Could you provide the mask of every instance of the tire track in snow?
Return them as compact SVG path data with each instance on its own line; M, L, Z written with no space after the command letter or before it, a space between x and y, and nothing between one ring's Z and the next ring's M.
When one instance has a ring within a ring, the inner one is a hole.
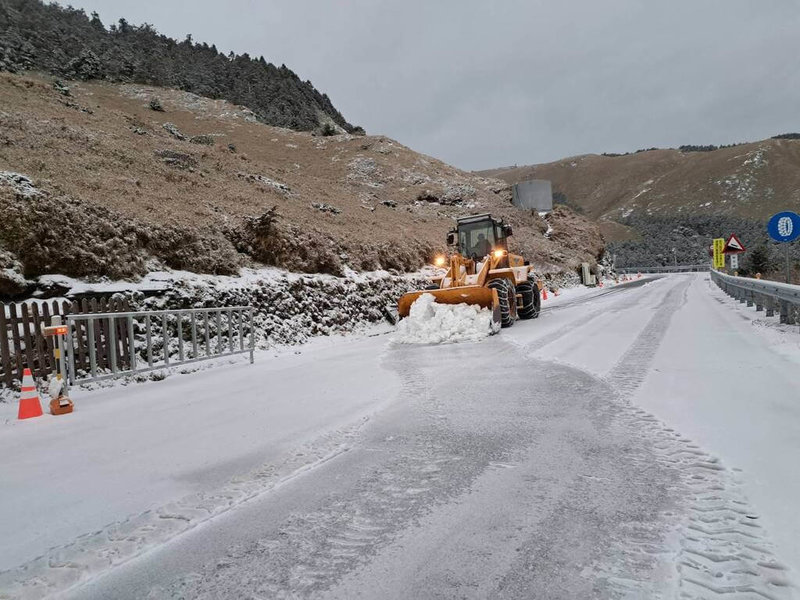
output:
M626 294L621 300L608 307L593 310L554 331L529 342L523 346L523 351L527 354L531 355L543 348L563 338L574 331L584 327L599 317L611 313L616 313L624 311L642 302L642 296L638 294ZM599 298L604 298L609 295L624 292L630 288L621 287L610 290L606 293L579 299L570 303L554 307L550 310L569 308L588 303ZM643 287L649 280L634 288L642 288L643 293L649 296L662 288L647 288Z
M788 568L775 557L765 534L758 522L758 517L742 494L738 484L717 458L710 455L647 412L631 405L631 400L646 376L673 316L686 302L689 288L695 278L688 279L671 287L655 314L607 377L622 402L628 405L627 418L640 435L652 439L661 463L679 473L686 491L686 517L679 527L680 547L676 560L679 582L679 598L688 600L718 597L777 600L797 598L797 589L790 579Z
M71 590L199 525L265 493L269 492L289 481L320 466L347 451L368 419L364 418L351 427L329 433L297 449L281 463L268 463L245 475L235 478L218 490L193 494L153 510L149 510L79 537L69 544L52 548L41 556L12 569L0 572L0 599L36 600Z
M316 597L339 581L345 574L353 571L393 541L398 532L426 515L435 507L465 493L485 469L504 464L515 446L523 447L529 443L529 435L522 430L497 442L491 434L460 431L455 435L441 401L432 394L432 387L416 362L422 360L416 348L394 348L389 359L402 382L401 402L418 408L419 427L408 433L398 433L368 442L367 449L385 453L388 458L362 475L351 490L331 492L318 509L293 515L277 525L269 536L231 548L218 564L151 591L150 598L177 598L210 599L233 597L283 599Z

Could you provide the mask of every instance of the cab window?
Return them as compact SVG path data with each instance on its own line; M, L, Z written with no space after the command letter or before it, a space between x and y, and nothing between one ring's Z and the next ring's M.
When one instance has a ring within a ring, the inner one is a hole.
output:
M460 225L458 230L459 236L459 251L464 256L475 259L479 259L489 253L494 246L496 239L493 222L479 222L470 224Z

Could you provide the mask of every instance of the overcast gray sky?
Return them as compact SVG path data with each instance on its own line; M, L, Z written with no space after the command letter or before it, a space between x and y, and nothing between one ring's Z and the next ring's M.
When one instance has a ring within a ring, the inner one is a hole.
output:
M384 134L420 151L465 169L536 163L589 152L621 152L643 148L756 140L787 131L800 131L800 0L442 0L225 0L71 0L71 5L98 12L106 26L123 16L133 24L150 23L163 33L182 40L187 33L224 51L245 52L289 67L327 94L350 122L362 126L371 134Z

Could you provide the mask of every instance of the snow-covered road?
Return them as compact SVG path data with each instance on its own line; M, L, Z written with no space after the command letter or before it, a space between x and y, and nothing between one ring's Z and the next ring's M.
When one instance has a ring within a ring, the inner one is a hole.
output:
M397 345L380 336L202 373L84 395L70 420L54 418L0 428L0 515L0 570L0 597L38 597L65 589L71 598L712 598L796 598L795 574L800 565L800 521L793 512L800 501L800 472L792 465L800 455L800 381L792 377L799 342L782 343L709 284L707 274L687 274L556 301L535 321L523 322L481 342L434 346Z

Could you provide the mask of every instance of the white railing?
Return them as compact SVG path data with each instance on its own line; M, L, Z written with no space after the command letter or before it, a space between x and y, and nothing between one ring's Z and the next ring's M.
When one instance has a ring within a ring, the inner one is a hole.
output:
M67 380L71 384L102 380L218 358L228 355L248 354L253 363L255 342L252 307L235 306L215 308L105 313L69 314L65 316L67 325L66 348Z

